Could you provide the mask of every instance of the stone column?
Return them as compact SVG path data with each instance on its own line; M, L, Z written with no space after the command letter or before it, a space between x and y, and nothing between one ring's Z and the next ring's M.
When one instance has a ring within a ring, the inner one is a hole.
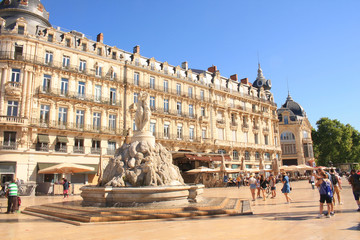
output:
M30 106L32 99L32 92L31 90L33 85L34 79L34 72L30 72L29 70L28 75L28 82L26 90L26 100L25 113L25 117L30 118Z
M24 71L22 82L22 86L21 99L21 104L20 117L24 118L25 117L25 113L26 97L26 93L28 77L28 71L24 69L23 71Z
M1 83L0 88L1 86L0 93L0 115L7 115L3 112L5 107L5 105L4 107L5 97L5 89L4 87L6 80L8 70L7 72L7 66L6 66L1 70L2 72Z

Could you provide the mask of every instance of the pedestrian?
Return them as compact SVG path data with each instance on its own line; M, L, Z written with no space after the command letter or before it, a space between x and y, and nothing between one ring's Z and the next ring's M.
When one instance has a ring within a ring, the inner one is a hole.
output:
M261 175L260 178L260 186L263 197L263 201L266 201L265 191L267 187L268 183L268 182L264 176L265 175Z
M283 182L282 192L285 196L287 202L285 203L289 204L291 200L292 202L293 200L289 195L290 191L291 193L290 186L289 177L288 177L286 172L283 172L282 175L282 184Z
M360 175L356 173L356 172L353 168L350 173L350 176L348 180L352 187L354 197L356 202L358 206L358 207L357 211L360 212L360 199L359 201L360 195Z
M270 174L269 180L269 184L271 188L271 192L272 196L271 198L275 198L276 196L276 180L273 174Z
M63 184L62 182L63 186L63 191L64 199L67 198L68 198L69 194L69 190L70 186L68 181L66 180L68 179L63 178Z
M323 170L325 169L320 168L319 167L318 172L320 175L320 179L322 175L322 174L326 174L328 179L329 179L331 186L331 190L333 194L334 191L334 187L332 183L332 177L330 173L325 171ZM333 211L334 207L334 203L332 202L331 202L331 208Z
M260 193L260 176L257 176L256 179L256 184L257 194L257 198L261 198Z
M318 217L319 218L323 217L323 205L326 201L328 212L326 216L327 217L329 218L334 215L333 207L332 203L332 199L333 195L331 188L331 182L328 178L327 174L323 172L321 172L319 177L316 183L316 185L319 189L320 197L320 206L319 210L320 210Z
M6 195L8 198L8 203L7 210L6 214L13 213L17 210L18 210L17 200L18 198L18 188L17 183L16 185L14 178L8 186L7 190Z
M252 197L252 201L255 201L255 191L257 187L256 188L257 181L254 177L254 174L252 174L248 181L249 184Z
M310 180L310 184L311 184L313 191L315 189L315 185L316 175L316 171L314 171L311 176Z
M341 205L342 205L340 191L342 189L341 182L338 175L337 174L334 170L335 169L331 169L330 171L333 187L334 188L333 195L333 203L335 206L335 193L337 196L338 204Z
M241 178L239 174L236 179L237 184L238 188L240 188L241 182Z

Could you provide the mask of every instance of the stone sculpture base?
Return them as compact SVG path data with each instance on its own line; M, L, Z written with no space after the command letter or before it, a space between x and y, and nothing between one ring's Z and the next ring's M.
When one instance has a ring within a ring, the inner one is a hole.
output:
M148 143L149 145L150 146L154 147L155 145L155 138L153 134L154 133L148 132L142 132L136 131L132 137L131 138L131 142L133 142L140 141L138 142L144 141Z
M170 206L182 205L191 202L199 202L203 199L199 196L203 194L204 185L199 184L199 185L169 186L145 187L106 187L86 186L81 188L81 196L83 199L83 206L106 207L123 207L148 206L162 204L162 205L167 204Z

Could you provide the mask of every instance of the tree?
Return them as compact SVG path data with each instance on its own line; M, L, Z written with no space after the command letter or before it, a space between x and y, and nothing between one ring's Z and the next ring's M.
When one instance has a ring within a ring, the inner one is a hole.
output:
M312 131L312 135L314 146L314 153L317 160L318 165L328 166L332 162L333 164L346 163L350 163L359 162L360 156L360 133L349 124L345 125L341 123L337 120L332 120L328 118L321 118L317 123L317 130L313 129Z

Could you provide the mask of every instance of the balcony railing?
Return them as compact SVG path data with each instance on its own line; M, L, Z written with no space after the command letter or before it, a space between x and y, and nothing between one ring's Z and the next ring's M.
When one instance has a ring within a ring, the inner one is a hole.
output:
M76 153L80 153L81 154L85 153L84 148L85 147L75 146L73 148L73 152Z
M115 106L121 106L121 101L119 100L114 100L110 98L101 96L97 96L85 94L79 94L78 92L72 91L67 91L65 92L60 89L53 88L44 90L41 86L38 89L38 94L41 94L53 97L60 97L70 99L74 99L84 101Z
M27 119L25 118L18 117L14 116L0 116L0 123L5 123L20 124L24 124Z
M56 152L67 153L67 146L63 146L59 147L55 147L55 150Z
M3 150L17 150L17 143L15 142L7 141L3 141L5 142L0 142L0 149Z
M81 124L57 121L45 121L38 118L34 118L30 119L30 125L35 127L44 128L53 128L58 129L75 131L88 132L107 134L115 134L123 136L126 136L127 131L126 130L121 128L105 127L99 127L88 124L87 125Z
M99 148L93 148L92 146L91 150L91 154L95 154L100 155L101 151L101 149Z

